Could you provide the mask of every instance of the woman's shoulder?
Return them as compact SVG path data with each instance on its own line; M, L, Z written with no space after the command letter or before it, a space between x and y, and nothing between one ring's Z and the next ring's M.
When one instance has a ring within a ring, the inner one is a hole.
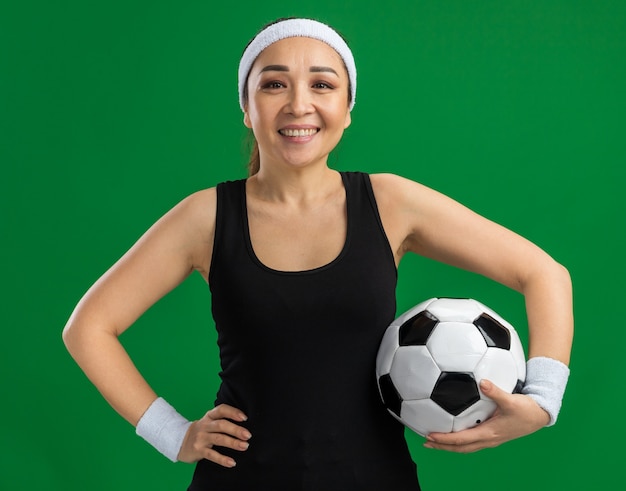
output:
M391 173L370 173L369 176L371 181L381 186L385 186L396 185L404 181L407 181L407 179L397 174Z
M185 203L191 207L196 207L203 208L207 206L215 203L216 199L217 190L217 186L214 186L196 191L190 194L183 199L181 203Z
M217 204L217 197L216 186L193 192L180 201L173 209L172 211L181 217L182 219L194 221L198 219L205 223L207 218L214 216Z
M396 174L390 173L377 173L369 175L373 190L377 197L385 198L394 201L409 199L415 199L417 195L428 190L428 188L418 182Z
M409 218L413 223L418 219L421 223L425 217L432 217L447 210L454 210L456 202L440 192L418 182L396 174L386 173L370 175L373 191L377 202L380 209L390 215L402 215Z
M165 229L178 236L179 240L190 241L193 237L205 239L213 234L217 204L217 197L216 188L212 187L197 191L190 194L181 200L174 206L170 209L160 221L170 225Z

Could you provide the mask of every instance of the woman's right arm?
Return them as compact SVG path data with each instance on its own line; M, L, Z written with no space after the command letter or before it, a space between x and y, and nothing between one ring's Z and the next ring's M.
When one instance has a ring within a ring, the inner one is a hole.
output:
M139 372L118 338L127 329L151 306L180 283L196 269L208 279L215 228L216 193L214 188L193 194L177 205L152 226L123 257L116 262L87 292L76 306L63 331L63 339L69 352L87 376L113 408L134 427L158 397ZM239 446L238 440L229 445L233 432L238 436L244 432L243 428L222 421L224 417L237 420L240 412L215 408L199 421L194 423L188 432L181 453L186 455L182 460L191 461L205 457L196 441L203 438L203 433L198 436L198 427L206 419L221 422L210 427L229 446ZM212 460L220 460L219 455L213 455Z

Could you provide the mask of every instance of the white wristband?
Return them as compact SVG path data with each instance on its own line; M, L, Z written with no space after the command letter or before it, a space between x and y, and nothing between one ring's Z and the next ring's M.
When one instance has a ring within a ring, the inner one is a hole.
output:
M177 462L177 458L181 448L183 441L191 422L186 419L182 416L170 405L162 398L159 397L151 404L139 421L136 428L136 434L143 438L160 452L172 461Z
M550 415L550 420L547 426L555 425L561 406L562 399L564 394L570 371L566 365L559 361L551 358L543 357L533 357L526 362L526 378L522 393L529 396L535 400L536 403Z

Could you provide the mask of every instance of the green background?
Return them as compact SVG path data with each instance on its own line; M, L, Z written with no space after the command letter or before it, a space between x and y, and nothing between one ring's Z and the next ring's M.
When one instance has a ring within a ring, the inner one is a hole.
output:
M622 362L626 337L622 319L624 300L626 117L626 1L318 1L292 8L259 1L2 1L0 9L0 163L2 310L0 437L0 488L8 490L185 490L193 467L170 463L134 434L133 428L112 411L67 354L61 341L61 329L81 295L159 216L191 192L245 175L244 129L236 92L236 66L245 43L266 22L285 15L313 16L336 26L351 42L359 71L359 89L351 127L331 160L336 169L399 173L435 188L538 243L571 270L575 288L576 333L570 381L558 425L476 455L459 455L422 449L422 438L407 434L425 490L481 489L609 489L622 475L623 455L610 446L625 439L622 411L626 403ZM196 274L149 311L122 339L152 386L189 418L197 418L212 405L217 385L217 354L207 286ZM522 296L485 279L413 256L400 265L398 312L430 296L470 296L485 302L515 325L527 341Z

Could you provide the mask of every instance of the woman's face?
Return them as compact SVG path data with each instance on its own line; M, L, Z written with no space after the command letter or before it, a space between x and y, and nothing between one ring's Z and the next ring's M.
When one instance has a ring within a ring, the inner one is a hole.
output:
M259 55L250 72L247 85L248 95L244 116L245 125L252 129L259 146L262 167L273 162L300 167L326 161L329 153L337 144L351 121L348 101L349 81L346 69L339 54L325 43L311 38L295 37L278 41L267 48Z

